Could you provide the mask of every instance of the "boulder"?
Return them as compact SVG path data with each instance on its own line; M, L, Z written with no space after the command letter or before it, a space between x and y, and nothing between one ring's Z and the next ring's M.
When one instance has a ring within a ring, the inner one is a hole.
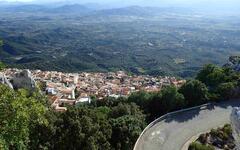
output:
M12 84L14 89L26 89L31 91L35 89L36 87L36 83L32 75L31 76L31 72L28 70L22 70L24 71L15 74L12 79Z

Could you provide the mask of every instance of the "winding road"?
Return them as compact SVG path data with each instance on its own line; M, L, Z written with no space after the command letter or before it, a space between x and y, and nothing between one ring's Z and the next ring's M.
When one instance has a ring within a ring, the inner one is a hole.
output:
M233 101L229 101L217 104L213 104L206 106L187 111L181 112L174 114L168 115L162 120L156 123L156 124L145 130L136 143L134 150L180 150L187 141L192 137L200 133L208 131L212 129L223 125L230 122L230 114L233 106L234 107L240 106L240 100Z

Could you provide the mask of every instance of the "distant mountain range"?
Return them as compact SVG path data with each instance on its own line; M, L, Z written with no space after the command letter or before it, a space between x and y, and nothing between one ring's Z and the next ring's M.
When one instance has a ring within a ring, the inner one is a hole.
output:
M200 0L196 1L190 0L149 0L150 1L144 0L80 0L82 1L76 0L40 0L42 1L36 0L31 2L24 2L26 3L15 1L17 2L13 2L1 1L0 7L5 6L36 5L40 5L49 7L60 7L65 5L69 5L75 7L74 5L78 5L87 6L87 8L95 9L99 10L100 9L110 9L122 7L127 7L131 6L136 5L144 7L172 7L170 8L178 7L197 10L199 11L212 12L216 12L220 13L227 12L239 12L240 10L240 1L238 0Z
M239 9L233 8L231 9L226 6L227 8L217 5L213 8L209 6L203 6L199 4L199 8L198 5L197 5L193 7L189 7L187 4L184 8L184 5L175 6L164 6L160 7L159 5L153 6L144 6L139 3L139 5L121 6L120 4L117 8L117 6L106 6L95 3L82 4L72 3L68 4L64 3L55 3L47 5L45 4L28 4L20 3L8 5L7 3L3 3L0 7L0 12L12 12L31 13L35 12L44 13L55 13L68 14L72 13L85 14L113 15L146 15L164 12L168 12L179 13L196 11L206 13L216 12L217 13L221 12L221 14L227 12L236 12L240 13L240 7Z
M87 6L77 4L69 5L67 5L56 7L41 5L35 5L31 4L33 5L26 5L8 6L0 8L0 10L7 12L23 12L27 13L32 12L52 13L71 13L86 12L90 12L91 10L92 9L85 7Z
M43 11L41 12L46 11L49 9L45 6L39 5L15 5L17 6L13 5L15 6L10 6L2 7L0 10L7 12L36 12Z
M100 7L95 4L85 4L87 5L74 4L58 6L57 7L50 5L51 6L30 4L28 5L13 5L2 7L0 7L0 12L8 12L13 13L11 12L22 13L42 13L63 14L67 14L96 15L127 15L142 16L158 14L164 12L172 12L176 13L179 12L183 13L184 12L188 12L188 13L193 11L192 9L180 8L170 7L172 8L164 7L165 8L151 7L131 6L119 8L113 8L109 9L103 8Z

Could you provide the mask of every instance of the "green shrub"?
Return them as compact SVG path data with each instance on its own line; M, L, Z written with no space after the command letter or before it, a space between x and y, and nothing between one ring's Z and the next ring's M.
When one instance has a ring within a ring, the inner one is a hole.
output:
M189 148L189 150L214 150L214 147L206 145L203 145L199 143L195 142L191 144Z
M230 124L226 124L223 129L224 133L226 133L229 137L232 133L232 129Z

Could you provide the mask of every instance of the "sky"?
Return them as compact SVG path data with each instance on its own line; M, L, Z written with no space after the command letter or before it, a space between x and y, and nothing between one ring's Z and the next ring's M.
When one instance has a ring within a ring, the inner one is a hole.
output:
M129 2L133 1L131 2L144 1L149 3L154 2L154 3L158 2L160 3L162 2L167 3L165 2L172 3L194 3L192 2L197 3L195 2L200 3L216 2L221 3L231 3L240 1L238 0L196 0L198 1L194 0L128 0ZM17 2L30 2L34 1L39 2L49 1L50 3L50 1L54 2L59 1L72 1L70 0L0 0L0 1ZM100 3L104 3L108 2L107 3L116 1L120 2L118 1L125 1L123 0L78 0L78 3L79 2L83 1L86 2L93 2ZM77 1L77 0L74 0L76 1Z

